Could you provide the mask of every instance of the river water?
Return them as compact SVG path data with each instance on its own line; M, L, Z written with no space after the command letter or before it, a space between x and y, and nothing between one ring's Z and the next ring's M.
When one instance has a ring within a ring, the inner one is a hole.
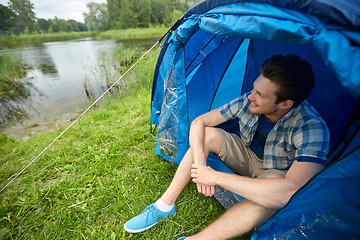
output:
M17 138L21 137L23 138L30 134L52 128L55 122L63 125L77 117L79 113L88 107L94 99L89 99L89 91L96 98L102 94L106 88L106 78L102 69L109 66L103 66L105 60L111 58L113 51L117 48L120 43L128 47L141 45L146 48L151 47L156 41L156 39L152 39L132 41L125 41L107 40L97 41L90 39L80 39L82 40L54 42L45 43L38 46L29 46L17 49L6 50L18 52L22 55L23 63L28 67L27 76L31 83L31 96L27 98L22 107L25 110L24 117L20 117L17 121L9 122L6 127L0 130L11 136ZM114 68L118 66L110 66Z

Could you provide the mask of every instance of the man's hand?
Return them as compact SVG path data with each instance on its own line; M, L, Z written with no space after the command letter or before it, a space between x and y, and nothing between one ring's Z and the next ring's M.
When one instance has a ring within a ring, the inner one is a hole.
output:
M215 187L213 185L211 186L209 185L197 184L196 183L198 192L204 194L205 196L209 196L209 197L214 195L215 191Z
M215 186L214 177L214 173L217 173L211 168L203 165L197 164L193 164L192 167L191 173L192 181L196 183L197 185L198 192L203 194L206 196L211 196L214 194L215 190L214 184Z

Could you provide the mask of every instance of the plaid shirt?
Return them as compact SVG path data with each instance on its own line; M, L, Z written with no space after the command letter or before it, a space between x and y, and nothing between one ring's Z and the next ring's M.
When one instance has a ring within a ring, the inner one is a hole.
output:
M264 168L269 169L273 168L278 169L288 169L297 158L304 157L311 157L321 159L326 161L329 148L329 131L325 123L315 109L306 101L305 101L297 107L289 111L283 118L278 121L268 135L265 143L263 164ZM239 118L240 137L246 146L250 146L257 129L259 117L260 115L253 114L249 110L250 100L246 97L251 93L248 93L220 107L220 114L227 120Z

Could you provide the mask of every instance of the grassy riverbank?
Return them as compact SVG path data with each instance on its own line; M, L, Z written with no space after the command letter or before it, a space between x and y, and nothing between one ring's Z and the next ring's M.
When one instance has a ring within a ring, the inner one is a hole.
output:
M126 233L123 229L123 224L129 219L159 197L164 189L169 183L176 169L176 165L165 161L154 155L154 144L155 136L149 132L149 90L142 90L133 96L92 112L77 124L0 195L1 234L7 234L8 238L21 239L172 239L199 231L213 220L223 211L215 200L196 194L194 185L189 186L179 200L177 216L151 230L141 234L133 235ZM3 135L1 141L1 183L6 182L28 163L54 138L57 134L41 134L26 142L10 140Z
M36 44L45 42L58 41L62 41L93 37L96 35L95 34L91 32L58 32L60 33L55 33L37 34L25 35L27 34L16 36L18 35L6 36L1 36L0 39L0 49L3 48L7 48L18 47L22 45L31 44Z
M158 37L159 38L162 36L167 32L168 28L164 27L160 27L158 28L147 28L143 29L139 28L132 29L116 30L111 30L97 34L94 39L133 39L150 38L154 38Z
M128 234L123 229L123 225L127 220L140 212L150 203L159 197L171 180L177 166L155 156L155 137L149 130L151 78L158 53L158 49L144 59L128 77L137 80L128 85L121 98L110 98L100 107L94 108L69 130L11 184L0 195L0 238L11 239L172 239L193 234L201 230L221 214L224 210L215 200L196 193L195 184L189 184L178 200L176 216L146 232L138 234ZM56 132L32 135L27 141L9 139L6 135L0 133L0 184L1 188L43 150L63 129Z
M62 41L78 39L85 38L93 38L97 40L106 39L130 39L151 38L155 38L160 37L165 34L168 28L162 27L152 28L139 28L131 29L115 30L111 30L104 32L97 33L93 32L63 32L55 33L39 34L23 35L15 36L17 35L9 36L0 36L0 48L6 48L17 47L20 45L33 44L46 42L57 41Z

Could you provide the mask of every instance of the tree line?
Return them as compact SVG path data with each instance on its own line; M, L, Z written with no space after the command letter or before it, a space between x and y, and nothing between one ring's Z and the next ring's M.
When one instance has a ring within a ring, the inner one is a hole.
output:
M74 20L67 20L55 18L49 19L37 18L34 10L34 6L31 0L9 0L8 6L0 5L0 35L9 35L13 34L17 35L24 34L41 33L66 32L89 31L105 31L110 29L145 28L155 26L170 26L190 7L202 0L107 0L107 3L101 3L91 2L87 4L87 12L83 13L84 17L85 23L78 22Z
M62 32L87 31L87 26L83 23L81 23L74 20L69 20L59 19L56 17L53 19L49 19L37 18L34 11L34 7L33 3L29 0L9 0L8 6L0 5L0 35L9 35L13 34L18 35L22 34L43 33Z

